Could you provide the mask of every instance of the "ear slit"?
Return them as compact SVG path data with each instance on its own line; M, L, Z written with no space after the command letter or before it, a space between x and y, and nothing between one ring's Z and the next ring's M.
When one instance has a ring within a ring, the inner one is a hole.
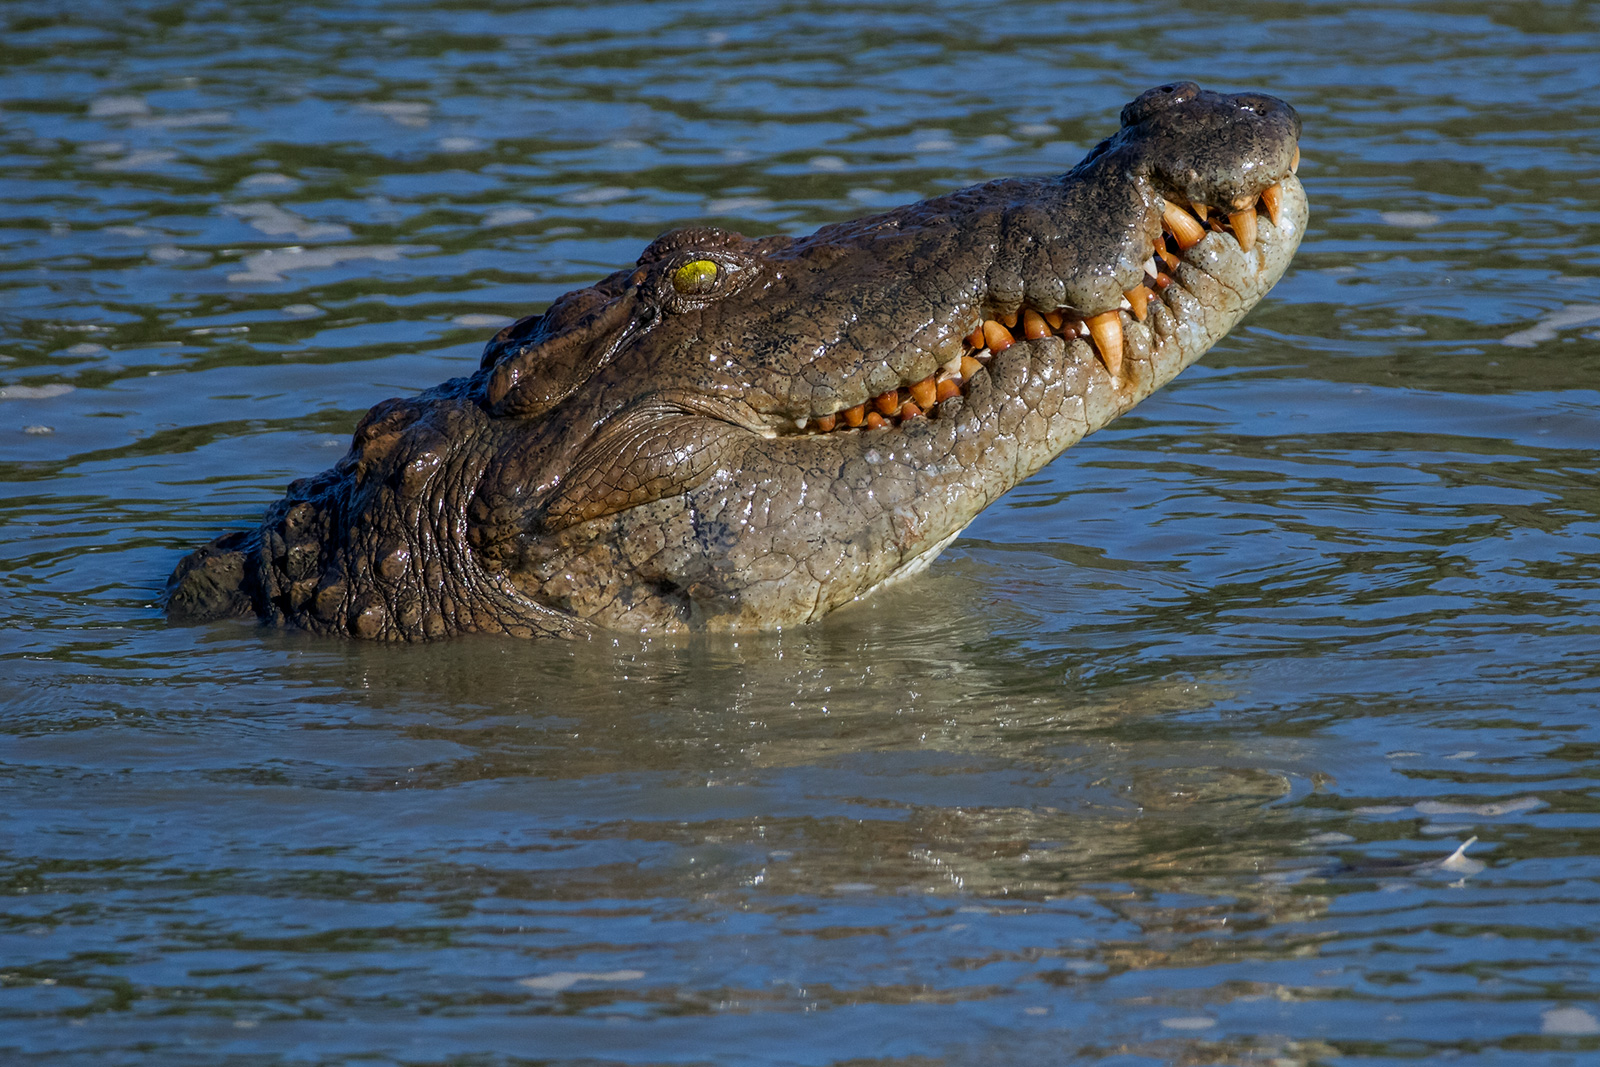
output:
M544 318L544 314L523 317L508 325L495 334L485 346L481 356L479 370L490 369L506 356L507 352L519 348L538 335Z
M565 400L614 356L621 346L637 334L641 325L637 312L641 302L631 290L609 301L568 329L512 352L495 364L483 383L482 403L492 416L528 418L543 414Z

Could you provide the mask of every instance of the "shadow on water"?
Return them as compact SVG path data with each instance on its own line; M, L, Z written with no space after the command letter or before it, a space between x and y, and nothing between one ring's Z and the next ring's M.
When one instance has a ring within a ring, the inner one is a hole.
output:
M11 972L84 998L61 1016L98 1022L130 1010L175 1012L178 1031L200 1035L209 1017L263 1019L280 1034L315 1033L323 1015L369 1020L399 1000L416 1006L448 1038L471 1011L475 1040L503 1050L523 1023L569 1021L542 1038L570 1056L590 1043L584 1020L656 1020L668 1045L685 1019L714 1020L726 1040L753 1016L780 1035L811 1011L845 1015L816 1047L847 1046L877 1012L962 1008L966 1023L930 1023L927 1052L979 1062L1028 1038L993 1027L1016 1014L1040 1025L1118 978L1251 958L1295 960L1304 940L1278 929L1323 915L1327 898L1297 886L1324 859L1308 861L1304 827L1284 805L1314 788L1309 775L1285 762L1300 740L1276 746L1167 726L1170 717L1206 712L1231 694L1227 678L1163 681L1074 680L1060 662L1038 663L971 602L985 587L955 574L801 632L755 637L529 643L484 639L397 650L213 628L198 646L258 645L255 666L236 674L178 670L161 679L162 701L107 761L91 714L75 730L57 713L49 734L21 731L10 751L23 784L72 766L74 800L27 823L91 839L46 857L12 856L11 889L55 904L25 918L59 948ZM117 950L93 951L79 940L128 904L146 901ZM127 809L136 794L142 811L111 850L93 842L101 811ZM1074 1042L1090 1041L1096 1024L1073 1007ZM183 962L164 980L138 960ZM470 981L443 959L476 959Z
M109 752L90 713L76 728L58 711L46 732L14 729L9 761L25 791L64 771L74 780L53 811L12 819L35 842L55 836L49 855L8 857L13 900L7 929L38 947L16 956L6 975L58 992L34 1005L109 1042L154 1011L184 1038L252 1055L252 1030L337 1048L327 1026L367 1048L394 1047L382 1021L404 1003L433 1040L514 1054L531 1033L558 1060L618 1045L619 1028L649 1023L652 1049L687 1041L738 1042L756 1020L764 1040L799 1040L820 1051L849 1049L890 1012L919 1020L908 1062L986 1063L1017 1056L1096 1057L1127 1042L1129 1019L1144 1020L1140 1054L1250 1063L1265 1051L1337 1056L1349 1047L1263 1033L1265 1005L1368 1001L1388 978L1341 961L1391 952L1380 943L1427 941L1440 921L1489 937L1496 886L1463 890L1466 867L1440 868L1455 836L1384 861L1367 847L1394 833L1325 792L1331 745L1303 721L1225 723L1246 682L1229 672L1164 682L1097 676L1017 639L1035 627L1017 608L1009 634L973 605L990 587L957 569L918 591L899 590L803 632L756 637L530 643L481 639L397 650L222 627L196 632L197 668L116 683L161 686L163 699ZM1409 813L1445 826L1524 816L1538 801L1491 806L1438 803ZM1560 856L1571 837L1523 829L1507 862ZM1249 1036L1184 1037L1232 1014L1251 1021ZM116 948L97 947L93 930L113 920L125 931ZM228 672L228 648L255 650L250 668ZM1205 973L1200 997L1162 991ZM801 1024L814 1012L830 1013L827 1038ZM1376 711L1350 706L1326 711L1347 721ZM120 719L142 702L125 694L114 702Z

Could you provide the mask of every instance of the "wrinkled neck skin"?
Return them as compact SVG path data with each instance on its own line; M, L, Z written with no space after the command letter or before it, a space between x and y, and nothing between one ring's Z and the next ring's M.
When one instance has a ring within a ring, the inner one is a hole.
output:
M357 430L351 451L333 471L295 484L258 531L218 539L175 575L168 610L230 594L229 608L311 628L399 640L469 631L576 635L600 628L647 632L768 629L803 623L921 570L986 506L1081 438L1111 422L1196 360L1264 296L1285 270L1306 227L1307 205L1296 177L1298 116L1271 96L1209 94L1186 82L1149 91L1123 110L1122 127L1065 176L1001 180L799 237L751 238L705 227L672 232L654 242L634 267L561 298L542 316L514 323L488 344L480 371L408 400L379 404Z

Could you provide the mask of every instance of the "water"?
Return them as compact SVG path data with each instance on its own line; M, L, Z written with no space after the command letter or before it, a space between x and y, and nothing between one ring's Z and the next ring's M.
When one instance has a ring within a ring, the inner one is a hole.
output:
M1600 17L1594 4L703 4L50 4L11 0L0 21L0 1059L9 1064L802 1064L1587 1062L1600 1047L1600 725L1599 257ZM1203 365L1003 499L921 579L807 629L756 638L534 643L476 639L399 650L226 625L169 629L152 603L184 549L254 518L290 479L331 465L367 406L470 369L493 327L626 262L662 228L702 218L751 232L798 231L999 175L1065 170L1142 88L1178 77L1281 94L1302 111L1313 226L1288 279Z

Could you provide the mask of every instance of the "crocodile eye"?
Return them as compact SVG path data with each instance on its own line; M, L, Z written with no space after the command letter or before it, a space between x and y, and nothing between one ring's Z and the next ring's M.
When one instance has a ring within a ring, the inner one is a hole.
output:
M718 263L707 259L698 259L687 262L673 271L672 280L675 291L685 296L709 296L716 288L719 270Z

